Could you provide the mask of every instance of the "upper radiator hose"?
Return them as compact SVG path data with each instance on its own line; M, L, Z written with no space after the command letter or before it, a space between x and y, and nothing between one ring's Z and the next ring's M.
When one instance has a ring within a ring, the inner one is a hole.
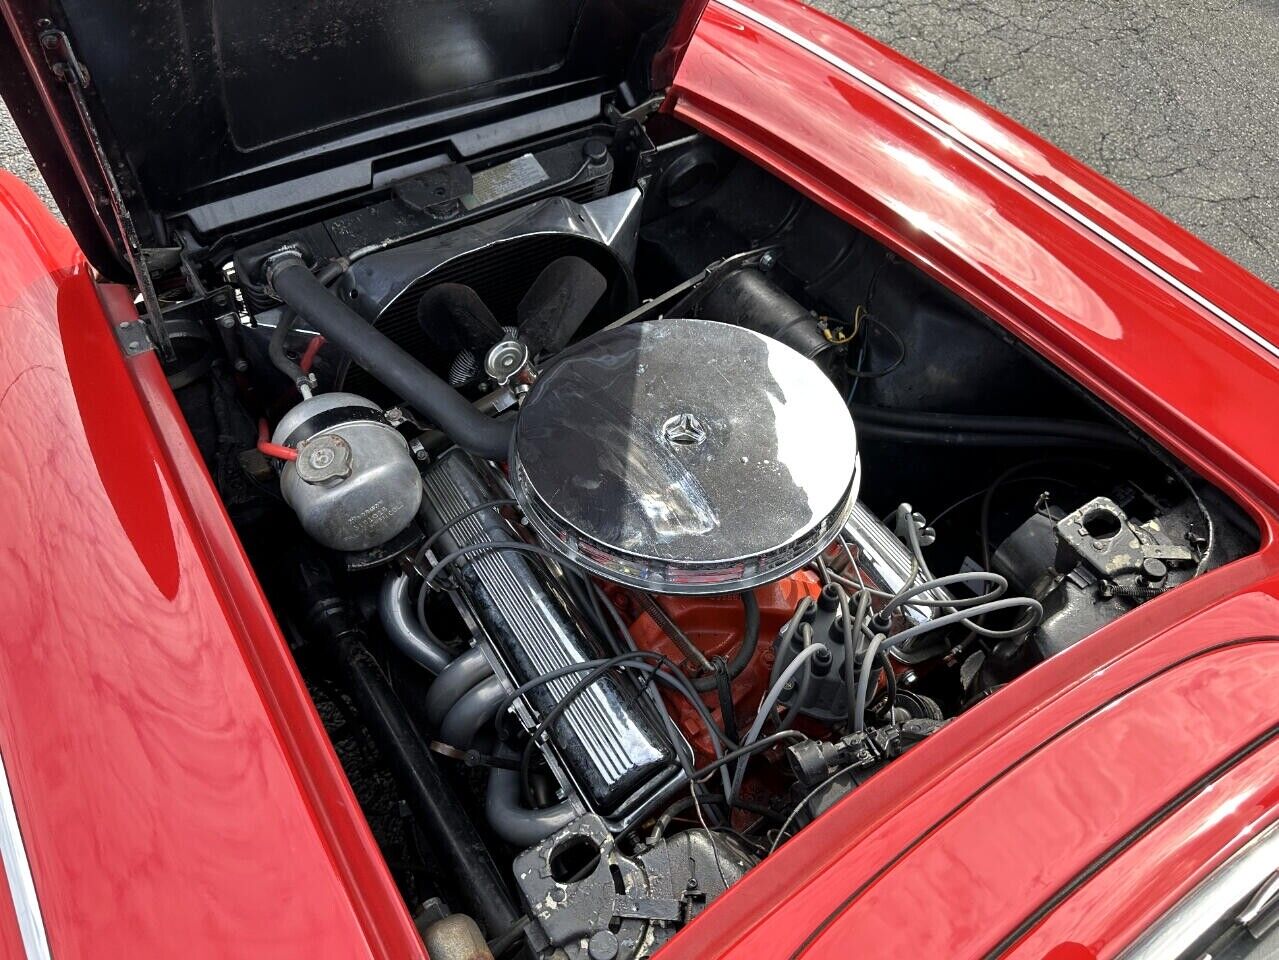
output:
M297 254L287 254L273 259L266 268L267 282L275 294L328 340L347 353L351 360L376 377L421 413L431 418L451 440L467 451L491 460L503 461L507 458L513 426L512 421L497 421L480 412L442 379L371 325L324 286Z

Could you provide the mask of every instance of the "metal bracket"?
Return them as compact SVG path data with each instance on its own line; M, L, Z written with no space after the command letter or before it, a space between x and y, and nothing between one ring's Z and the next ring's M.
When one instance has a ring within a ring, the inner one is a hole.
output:
M115 332L121 346L122 353L127 359L152 350L153 344L149 335L147 325L140 320L118 323Z
M687 310L691 306L684 300L692 297L698 288L735 269L753 264L769 253L777 250L780 245L771 244L729 256L713 262L698 273L679 284L643 303L628 313L604 326L599 332L606 332L642 320L669 315L665 312L667 308L679 305L682 310Z
M629 896L614 896L613 901L613 917L625 920L658 920L665 923L678 923L684 919L683 904L676 900L639 899Z
M46 62L54 76L67 83L83 87L89 84L89 75L86 67L76 58L65 33L58 30L47 30L40 35L40 43Z
M662 90L628 110L619 114L622 118L642 123L658 111L667 98L667 91Z
M77 57L66 34L60 30L50 29L39 34L39 42L47 63L54 76L65 83L82 126L91 145L106 188L111 209L125 243L125 252L141 293L144 307L144 320L163 360L173 361L175 354L161 319L161 309L136 230L101 141L91 118L84 92L91 80L88 70Z
M1195 563L1194 554L1188 547L1171 542L1162 531L1132 522L1124 510L1107 497L1096 497L1056 523L1056 531L1060 543L1102 577L1109 579L1142 571L1145 560L1155 560L1184 564ZM1104 530L1091 529L1089 524L1103 524Z
M666 898L636 898L619 895L614 897L612 911L614 917L622 919L636 919L675 923L680 922L684 919L682 901Z

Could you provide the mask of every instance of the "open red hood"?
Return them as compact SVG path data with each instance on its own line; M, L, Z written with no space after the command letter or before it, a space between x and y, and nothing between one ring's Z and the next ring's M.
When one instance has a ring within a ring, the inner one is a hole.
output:
M524 137L593 117L610 101L623 109L648 95L650 63L677 19L681 0L493 0L481 4L465 0L290 3L283 0L234 0L213 4L184 0L2 0L7 29L0 40L0 88L71 227L99 270L120 274L127 259L110 206L111 185L84 122L90 123L145 249L174 246L168 224L189 216L206 232L270 217L286 210L369 189L384 178L407 175L493 147L498 123L506 135L525 117Z

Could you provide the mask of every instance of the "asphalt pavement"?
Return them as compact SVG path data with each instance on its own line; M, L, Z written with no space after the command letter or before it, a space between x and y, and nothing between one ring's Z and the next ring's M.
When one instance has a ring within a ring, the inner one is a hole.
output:
M1279 286L1279 0L826 0L812 3L928 67L1080 159L1275 286Z
M0 167L18 176L28 183L51 208L55 209L52 199L32 157L28 152L6 106L0 100Z
M1106 175L1274 285L1279 287L1279 0L830 0L816 0L815 5L890 45L961 86ZM48 200L45 188L6 111L0 108L0 165L26 179Z

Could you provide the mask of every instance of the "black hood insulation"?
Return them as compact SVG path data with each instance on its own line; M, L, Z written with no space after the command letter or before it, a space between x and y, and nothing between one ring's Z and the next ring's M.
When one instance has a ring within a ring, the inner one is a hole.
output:
M512 123L528 138L602 109L602 98L641 99L647 94L648 64L679 13L680 0L337 0L300 4L284 0L0 0L7 23L0 86L44 170L79 166L91 192L102 179L86 162L89 137L41 45L42 34L60 30L88 80L83 89L93 124L133 215L144 247L154 246L159 223L216 204L239 204L247 214L298 206L299 200L368 190L381 180L473 157L492 146ZM93 229L99 237L80 240L90 252L100 249L104 225L84 209L85 186L72 177L52 176L51 188L77 234ZM47 117L38 89L45 89L58 117ZM69 135L69 146L54 133L58 125Z

